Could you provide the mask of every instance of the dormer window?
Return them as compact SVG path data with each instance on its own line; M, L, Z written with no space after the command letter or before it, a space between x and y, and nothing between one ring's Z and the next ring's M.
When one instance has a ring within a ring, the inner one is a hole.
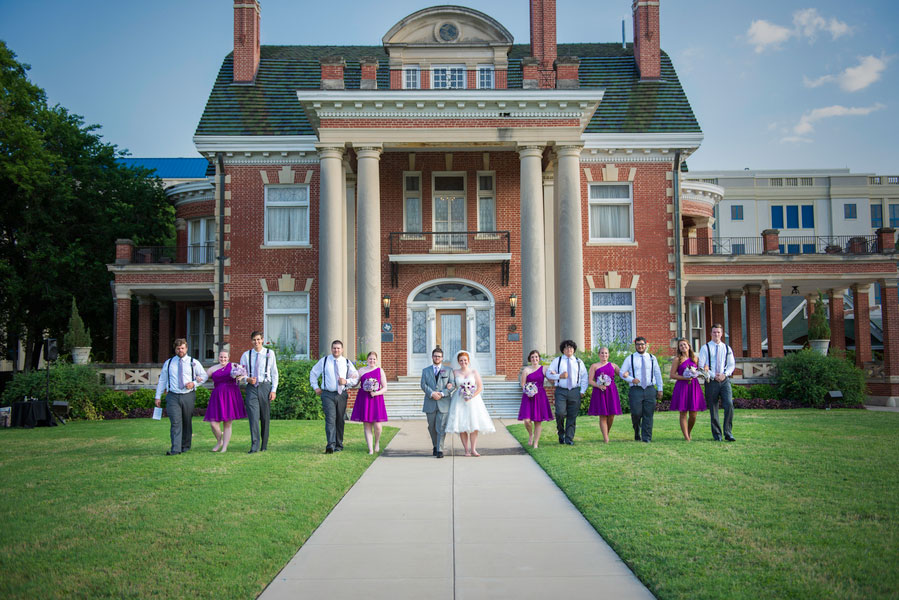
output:
M494 89L495 85L494 80L494 69L492 65L478 65L478 70L477 85L478 89Z
M435 65L432 70L432 89L466 89L466 70L464 65Z
M420 69L418 65L410 65L403 68L403 85L404 89L420 89Z

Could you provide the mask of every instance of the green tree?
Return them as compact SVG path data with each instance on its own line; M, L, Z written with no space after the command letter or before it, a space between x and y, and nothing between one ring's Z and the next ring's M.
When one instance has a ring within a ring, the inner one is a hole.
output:
M160 244L171 235L173 209L166 199L160 182L143 169L127 169L117 159L127 154L102 140L98 125L85 125L83 119L58 105L49 107L44 91L27 79L28 66L18 62L13 52L0 40L0 178L0 328L6 333L9 346L21 336L26 340L26 365L37 364L40 340L45 330L57 338L65 331L70 312L70 297L76 298L86 325L95 332L95 354L108 355L111 349L112 313L113 300L109 285L112 277L105 266L114 260L114 239L127 236L139 244Z

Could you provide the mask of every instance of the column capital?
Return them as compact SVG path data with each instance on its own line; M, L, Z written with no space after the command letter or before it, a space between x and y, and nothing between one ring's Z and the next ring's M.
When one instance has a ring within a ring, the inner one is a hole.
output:
M565 143L567 144L558 145L554 146L556 155L560 158L565 157L579 157L583 149L583 144L575 144Z
M839 298L841 301L843 297L848 291L848 288L833 288L829 290L830 298Z
M368 158L379 159L381 154L383 151L383 146L369 143L364 144L354 144L353 147L356 152L357 158Z
M743 289L729 289L726 293L727 298L732 299L738 300L742 298L743 294Z
M872 294L873 283L857 283L850 286L854 294L859 293Z
M130 300L132 292L130 288L122 286L116 285L115 290L116 300Z
M151 305L151 307L154 303L153 297L145 295L141 295L136 298L138 298L138 302L140 306Z
M183 218L177 218L175 221L175 227L176 231L185 231L187 228L187 221Z
M531 157L542 158L544 149L545 146L536 144L519 144L517 148L520 158L523 159L527 157Z
M321 159L329 158L330 159L342 159L345 152L345 149L343 145L326 144L317 144L315 145Z
M783 286L782 280L769 280L765 282L765 286L767 290L781 290Z
M890 279L883 279L878 282L882 288L896 288L899 283L894 277Z
M725 295L714 295L710 297L713 304L724 304L725 302Z
M746 294L756 294L756 295L760 294L762 288L761 284L746 284L743 289Z

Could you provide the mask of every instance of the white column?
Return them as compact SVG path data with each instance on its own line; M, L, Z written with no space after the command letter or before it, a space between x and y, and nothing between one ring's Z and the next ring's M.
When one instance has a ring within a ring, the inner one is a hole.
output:
M346 267L345 288L345 314L344 318L346 334L345 344L347 356L354 357L358 354L356 334L355 312L356 300L355 284L356 274L355 262L356 226L356 175L347 170L346 177L346 191L345 244L345 263Z
M356 148L358 162L357 199L357 222L356 279L358 351L367 353L373 351L380 353L381 321L381 282L380 213L381 209L379 171L380 147L365 146Z
M552 354L558 341L556 333L557 329L556 321L555 296L555 257L556 247L554 181L554 163L551 163L543 175L543 206L545 239L544 244L545 279L542 285L546 309L545 325L546 329L547 351Z
M547 349L546 330L546 305L544 291L546 270L543 244L545 236L543 206L542 159L543 147L538 146L519 147L520 165L520 202L522 291L521 306L523 343L522 348L524 361L530 351L536 349L545 355Z
M585 328L583 256L583 246L580 174L579 173L581 146L568 145L555 147L558 157L556 178L558 231L556 263L556 309L559 315L559 327L558 336L561 340L570 339L576 343L579 350L584 350Z
M344 265L341 261L343 254L341 229L343 224L341 219L345 209L341 195L344 188L342 163L343 147L323 146L318 148L320 157L321 183L319 206L319 270L318 274L319 338L319 356L329 353L331 340L343 338L342 322L345 303L342 295L344 287Z

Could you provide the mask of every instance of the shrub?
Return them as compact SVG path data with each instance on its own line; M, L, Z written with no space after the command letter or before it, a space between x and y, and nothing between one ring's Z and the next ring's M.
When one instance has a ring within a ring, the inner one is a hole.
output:
M76 347L88 347L92 345L90 334L90 330L85 328L83 321L78 311L74 296L72 302L71 314L68 326L68 330L64 337L64 343L66 348L70 350Z
M151 409L155 407L155 390L149 389L139 389L128 395L127 404L127 410L140 409Z
M210 389L203 386L199 386L195 388L196 394L195 409L201 409L205 410L208 406L209 399L211 395Z
M734 400L739 399L749 399L753 398L752 392L748 387L740 385L731 385L732 393L732 397Z
M826 315L826 309L824 303L823 296L819 291L814 307L814 312L809 315L808 324L808 340L822 340L826 339L829 340L831 336L831 332Z
M69 403L71 418L99 419L103 418L95 406L106 389L100 384L97 370L89 365L73 365L55 361L50 367L50 401L65 401ZM31 397L46 398L46 371L33 371L16 373L3 392L2 403L8 405L27 396Z
M129 395L123 391L109 390L105 390L99 397L95 404L96 409L105 415L107 413L116 412L125 413L125 407L129 400Z
M776 386L768 384L758 384L750 386L750 398L757 399L778 399L778 394Z
M279 383L276 397L271 406L271 419L287 420L291 419L312 420L323 419L320 397L316 395L309 382L310 372L316 361L308 360L283 360L279 361Z
M823 407L828 403L827 393L831 390L840 390L843 395L842 405L860 405L864 404L866 387L864 372L842 358L821 355L808 349L775 360L777 371L776 383L777 398L795 401L804 406Z

